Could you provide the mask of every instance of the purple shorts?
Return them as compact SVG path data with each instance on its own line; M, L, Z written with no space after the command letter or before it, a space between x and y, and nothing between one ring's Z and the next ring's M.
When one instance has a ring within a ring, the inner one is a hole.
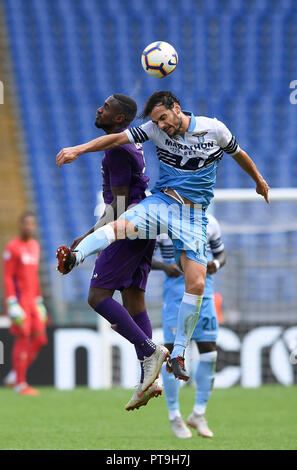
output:
M156 240L135 239L135 240L124 239L115 242L101 252L96 261L91 280L90 287L110 289L113 290L122 290L134 286L138 287L145 291L148 277L151 267L151 262L155 247Z

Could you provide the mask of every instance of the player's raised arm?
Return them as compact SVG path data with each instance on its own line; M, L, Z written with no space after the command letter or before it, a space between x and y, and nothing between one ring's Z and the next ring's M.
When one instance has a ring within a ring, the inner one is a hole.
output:
M268 197L269 186L260 173L252 159L248 155L247 153L240 148L235 138L231 133L229 129L222 122L217 120L217 136L219 144L222 150L228 154L233 157L233 158L244 171L252 177L256 184L256 192L264 197L265 201L269 204L269 195Z
M77 159L81 155L85 153L91 152L95 152L104 150L122 145L130 142L128 136L124 131L119 133L111 134L100 137L86 143L72 147L64 148L57 154L56 161L57 165L60 167L64 164L71 163Z
M251 176L256 183L256 192L264 197L265 201L269 204L269 186L257 169L256 165L246 152L241 149L240 148L239 152L232 156L238 164L245 172Z

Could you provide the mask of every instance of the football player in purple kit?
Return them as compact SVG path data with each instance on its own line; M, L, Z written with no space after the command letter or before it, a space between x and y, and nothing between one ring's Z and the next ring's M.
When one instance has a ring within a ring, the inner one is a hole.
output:
M127 411L147 404L149 399L162 393L162 387L157 380L150 384L147 390L143 392L142 386L145 379L145 374L150 373L151 361L146 359L153 355L155 359L160 362L160 367L168 355L167 349L162 346L157 346L151 341L152 335L152 327L146 310L145 299L145 291L147 280L151 267L151 261L155 246L155 240L149 240L136 238L119 240L103 250L97 258L91 280L88 299L89 305L99 314L109 321L117 332L134 344L137 356L141 363L141 378L134 394L126 406ZM75 239L71 247L72 251L88 235L108 223L115 220L130 206L138 203L145 198L145 192L150 178L144 174L145 168L145 161L141 145L128 143L105 151L102 163L103 189L103 196L106 207L105 212L94 227L86 234ZM104 104L97 109L95 126L104 130L106 134L112 134L124 131L135 117L137 110L136 102L131 98L121 94L114 94L105 100ZM123 306L113 299L114 290L121 291Z

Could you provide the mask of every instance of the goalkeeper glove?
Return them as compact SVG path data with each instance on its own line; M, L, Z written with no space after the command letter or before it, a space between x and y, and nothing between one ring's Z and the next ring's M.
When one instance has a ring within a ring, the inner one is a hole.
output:
M43 301L43 298L41 297L37 297L35 300L38 312L41 319L44 323L47 321L47 311Z
M7 308L8 314L10 318L13 323L18 325L22 325L23 322L25 317L25 313L23 309L19 304L16 297L9 297L7 300Z

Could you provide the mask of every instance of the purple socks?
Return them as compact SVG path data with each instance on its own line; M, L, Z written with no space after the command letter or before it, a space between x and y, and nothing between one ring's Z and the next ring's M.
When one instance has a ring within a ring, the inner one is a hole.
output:
M146 311L140 313L133 318L132 318L127 310L115 300L111 298L106 298L96 306L95 311L102 316L112 324L116 324L117 326L116 331L132 343L135 347L138 359L143 360L144 356L148 357L152 355L156 348L155 344L151 341L152 330L149 318Z
M150 320L146 310L142 311L144 312L141 312L133 317L132 317L134 321L151 340L152 336L152 328ZM143 362L144 356L144 355L142 351L139 347L135 345L135 348L138 359ZM141 375L140 381L142 384L144 376L144 372L143 368L141 361Z

